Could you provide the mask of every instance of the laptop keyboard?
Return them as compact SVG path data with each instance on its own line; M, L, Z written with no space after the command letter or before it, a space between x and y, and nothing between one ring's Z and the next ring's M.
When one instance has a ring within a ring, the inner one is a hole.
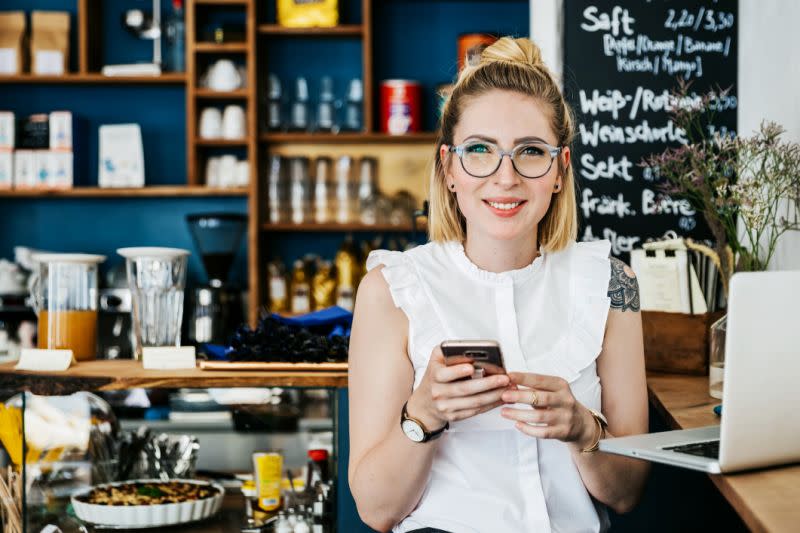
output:
M670 450L675 452L715 459L719 458L719 440L712 440L714 441L709 441L693 443L682 445L666 447L662 448L665 450Z

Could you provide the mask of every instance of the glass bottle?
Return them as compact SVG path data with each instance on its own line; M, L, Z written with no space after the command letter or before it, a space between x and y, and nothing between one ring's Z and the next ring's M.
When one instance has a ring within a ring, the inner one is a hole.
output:
M291 283L291 311L294 313L306 313L310 311L310 288L309 281L306 275L303 261L298 259L294 262Z
M336 293L336 280L333 275L332 262L325 260L318 262L317 270L312 279L312 287L311 291L312 307L315 310L323 309L334 305Z
M709 378L709 395L714 398L721 400L723 395L723 386L725 355L725 346L727 323L727 314L711 324L710 329Z
M275 260L268 263L267 268L269 299L269 308L271 312L283 312L288 310L288 289L284 265L280 260Z
M288 188L286 183L284 161L285 161L280 155L271 155L269 160L268 181L267 185L268 207L268 216L269 222L273 224L285 222L288 220L287 212Z
M351 156L340 156L336 163L335 176L335 196L336 200L335 211L336 215L335 218L337 223L344 224L350 223L354 220L353 215L354 211L358 211L355 205L353 190L353 166Z
M358 257L352 235L348 234L335 257L335 265L337 273L337 280L336 305L350 311L354 308L355 293L357 281L360 279L360 267Z
M314 196L314 222L320 224L328 223L332 218L331 214L334 198L330 175L332 166L332 160L328 157L319 157L316 161Z
M168 19L166 26L167 39L170 44L170 48L168 65L170 70L176 72L185 72L185 25L183 11L183 0L173 0L172 5L173 9Z
M275 74L270 74L268 84L267 119L267 129L270 131L280 131L284 126L283 112L281 99L282 97L282 88L280 80Z
M319 99L317 109L317 130L327 132L338 131L338 126L335 122L334 95L333 79L328 76L321 77Z
M290 121L290 129L297 131L308 131L310 120L309 113L309 94L308 83L304 77L297 77L295 84L295 92L294 99L292 103Z
M361 131L363 128L363 121L362 117L363 107L363 87L362 80L357 78L350 81L346 100L344 118L342 129L349 131Z
M306 157L289 157L291 222L295 224L302 224L308 222L310 218L311 206L311 191L309 175L309 159Z

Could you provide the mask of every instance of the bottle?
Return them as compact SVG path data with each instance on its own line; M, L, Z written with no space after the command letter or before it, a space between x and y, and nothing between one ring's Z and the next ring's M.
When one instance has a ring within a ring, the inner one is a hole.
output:
M363 87L362 80L357 78L350 81L346 100L344 121L343 128L349 131L361 131L363 128L362 118L363 104Z
M353 197L353 165L351 156L344 155L339 157L336 163L335 174L335 218L337 223L346 224L355 220L353 213L358 210Z
M291 311L294 313L306 313L310 311L311 304L310 301L310 286L304 267L303 261L298 259L294 262L291 283Z
M290 121L290 129L297 131L307 131L309 127L309 93L307 81L304 77L297 77L295 84L295 92L294 99L292 103Z
M328 76L321 77L319 99L317 107L317 130L326 132L338 131L338 126L335 122L333 79Z
M312 464L309 464L309 468L315 468L315 472L318 472L320 477L319 482L327 483L329 479L329 455L327 449L310 449L307 453ZM312 475L312 486L316 480L315 480Z
M270 154L267 188L268 206L268 214L269 222L273 224L285 222L289 219L287 212L288 189L285 168L285 161L280 155Z
M337 282L336 305L349 311L353 311L354 305L356 286L357 282L360 278L360 272L361 270L352 235L348 234L345 238L344 242L335 257L335 265L337 272Z
M283 112L281 99L282 97L282 88L280 80L275 74L270 74L268 84L267 119L267 129L270 131L280 131L284 126Z
M183 0L172 0L172 6L173 8L166 25L167 37L170 46L170 50L168 58L168 69L174 72L181 72L185 71L185 25L183 13Z
M295 224L302 224L310 221L311 207L311 186L309 176L309 160L307 157L299 156L289 158L290 192L291 222Z
M318 263L317 270L312 279L312 287L311 291L312 307L315 310L323 309L334 305L336 296L336 280L333 276L332 265L330 261L325 260Z
M280 260L274 260L267 264L268 287L269 295L269 308L271 312L282 312L288 310L288 289L284 265Z
M333 201L333 189L330 176L332 165L332 160L328 157L318 157L316 161L316 166L314 192L314 222L320 224L328 223L331 219L331 213Z

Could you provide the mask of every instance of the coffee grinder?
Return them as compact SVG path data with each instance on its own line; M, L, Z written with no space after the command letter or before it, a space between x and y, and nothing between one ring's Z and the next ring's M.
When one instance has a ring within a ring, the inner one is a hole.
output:
M247 225L247 216L241 214L221 213L187 215L187 220L195 245L199 252L208 279L206 285L187 292L186 329L186 338L188 342L198 346L204 343L227 344L229 336L244 321L243 305L240 288L233 285L229 278L232 265Z

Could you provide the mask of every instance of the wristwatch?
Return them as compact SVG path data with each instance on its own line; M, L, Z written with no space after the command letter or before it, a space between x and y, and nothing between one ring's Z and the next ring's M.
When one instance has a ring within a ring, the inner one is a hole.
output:
M601 413L593 409L587 407L598 427L598 435L594 443L590 446L582 450L583 453L588 453L596 451L599 449L599 441L605 436L608 423L606 417Z
M401 414L401 429L408 438L414 442L421 443L428 442L441 436L449 427L449 421L441 428L435 431L428 431L424 424L418 420L409 416L407 412L407 401L403 406Z

